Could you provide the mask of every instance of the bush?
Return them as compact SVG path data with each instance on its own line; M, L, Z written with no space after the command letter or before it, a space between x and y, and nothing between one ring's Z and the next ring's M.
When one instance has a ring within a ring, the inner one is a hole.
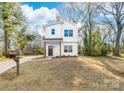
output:
M23 51L23 54L27 55L31 55L44 54L44 48L41 46L37 44L28 43L25 47Z
M84 48L83 47L82 52L84 56L106 56L108 52L108 49L107 44L99 44L101 45L97 45L91 48L91 54L89 55L88 48Z
M3 52L4 51L0 50L0 57L3 56Z
M106 56L108 52L108 45L105 43L103 43L102 38L102 37L99 31L92 31L91 35L92 39L91 40L88 32L87 34L85 30L83 41L83 46L84 46L83 50L82 50L84 55L91 56Z
M43 56L44 52L44 48L42 47L38 47L37 53L40 54L42 54Z
M102 45L101 52L101 56L106 56L108 52L108 49L106 45L104 45L103 47Z

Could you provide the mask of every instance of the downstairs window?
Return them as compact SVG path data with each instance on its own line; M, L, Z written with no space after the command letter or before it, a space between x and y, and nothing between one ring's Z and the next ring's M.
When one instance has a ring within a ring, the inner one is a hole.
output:
M72 52L72 45L65 45L64 48L64 52Z

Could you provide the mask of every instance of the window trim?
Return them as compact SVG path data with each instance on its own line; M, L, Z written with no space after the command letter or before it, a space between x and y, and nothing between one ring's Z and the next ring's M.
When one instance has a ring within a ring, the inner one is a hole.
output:
M73 29L64 29L64 37L73 37Z

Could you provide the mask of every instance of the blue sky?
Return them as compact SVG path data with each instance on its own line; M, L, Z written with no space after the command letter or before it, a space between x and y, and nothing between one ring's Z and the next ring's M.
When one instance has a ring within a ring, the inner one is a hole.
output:
M62 2L22 2L21 5L22 12L25 18L25 20L28 25L29 31L31 32L35 32L33 31L38 32L40 33L43 29L42 30L42 26L51 22L55 22L56 20L56 16L59 16L60 14L60 12L56 9L61 7L62 6L60 5L65 6L64 4L66 3ZM99 22L103 17L101 14L98 18L97 16L97 19L94 20L97 20Z
M42 27L43 25L48 23L50 22L54 22L56 20L56 16L60 15L59 14L59 11L56 9L59 7L64 4L61 2L22 2L21 5L22 12L25 18L26 23L28 24L28 28L29 32L37 32L42 34Z
M62 2L24 2L20 4L24 5L25 4L33 7L33 9L37 9L41 7L48 7L49 9L56 8L61 5L62 5Z

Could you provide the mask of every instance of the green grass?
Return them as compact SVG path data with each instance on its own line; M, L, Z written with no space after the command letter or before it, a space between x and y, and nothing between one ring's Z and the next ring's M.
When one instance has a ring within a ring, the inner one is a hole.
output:
M122 56L117 56L109 55L108 57L113 59L122 60L124 61L124 54L119 54Z
M12 60L10 58L6 58L3 56L4 57L0 57L0 62L1 62L8 60Z
M6 58L3 56L0 57L0 62L1 62L8 60L12 60L10 58ZM24 55L20 55L20 58L22 58L34 56L34 55ZM39 56L37 55L35 55L35 56Z
M40 54L38 55L21 55L19 56L23 58L26 57L37 56L41 55ZM42 56L43 56L43 55L42 54Z
M124 57L124 53L119 54L123 57Z

